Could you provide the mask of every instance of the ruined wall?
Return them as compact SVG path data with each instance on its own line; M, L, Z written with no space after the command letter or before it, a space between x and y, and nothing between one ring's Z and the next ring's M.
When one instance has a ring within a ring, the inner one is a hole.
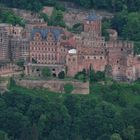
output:
M16 80L17 85L18 85L28 88L45 88L50 90L51 91L59 93L64 93L64 88L63 88L65 84L70 83L73 85L74 89L72 93L75 94L89 94L89 85L88 81L87 83L85 83L74 81L68 81L52 80L47 81L39 80Z
M7 74L13 73L14 71L14 66L11 64L7 64L0 66L0 76Z
M135 80L139 78L140 78L140 56L135 56L133 64L133 68L135 69Z
M0 24L0 61L5 61L9 60L9 40L8 29L6 29L10 26L6 24Z
M46 67L50 68L51 72L52 72L52 76L57 77L58 75L61 71L65 71L65 66L63 65L54 65L40 64L32 64L28 63L30 64L25 65L25 75L28 75L38 77L42 77L42 69Z
M25 39L16 37L15 39L15 37L11 39L10 42L11 48L10 46L11 56L11 60L13 61L17 61L23 59L21 60L29 61L29 43L28 39Z
M133 43L125 41L117 40L112 40L108 42L107 47L108 56L106 57L108 57L107 62L112 68L112 74L114 79L117 80L126 80L130 78L130 80L134 78L132 78L133 76L132 66L133 58ZM129 75L128 77L127 71L128 71Z

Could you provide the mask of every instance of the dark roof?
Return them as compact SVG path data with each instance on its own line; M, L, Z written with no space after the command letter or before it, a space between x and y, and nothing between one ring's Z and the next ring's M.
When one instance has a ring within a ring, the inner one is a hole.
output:
M101 18L101 16L99 16L94 13L91 14L86 17L86 20L90 21L94 21L102 19Z
M48 28L50 27L46 28L34 28L31 33L31 37L33 40L33 38L36 33L40 33L42 37L42 39L46 39L47 36L50 31L53 35L55 39L55 41L58 41L60 38L61 34L63 34L63 30L59 28L54 28L56 27L52 28Z

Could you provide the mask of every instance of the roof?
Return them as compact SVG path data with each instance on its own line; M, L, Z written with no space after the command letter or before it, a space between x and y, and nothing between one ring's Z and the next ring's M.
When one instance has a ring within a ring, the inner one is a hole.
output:
M90 21L94 21L102 19L101 18L101 16L99 16L94 13L91 14L86 17L86 20Z
M52 28L48 28L50 27L46 28L34 28L31 33L31 37L33 40L33 38L36 33L40 33L42 37L42 39L46 39L47 36L50 31L53 35L55 39L55 41L58 41L60 38L61 34L63 34L63 30L59 28L54 28L56 27Z

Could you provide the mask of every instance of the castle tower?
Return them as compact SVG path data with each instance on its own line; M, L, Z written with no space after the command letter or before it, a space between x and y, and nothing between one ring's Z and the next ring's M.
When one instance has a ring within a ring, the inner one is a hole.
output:
M119 40L110 40L107 45L108 47L108 64L112 67L112 71L113 79L120 81L123 81L128 79L132 79L133 75L132 65L133 59L133 43L131 42Z
M0 61L5 61L9 60L9 47L8 49L9 45L9 37L7 27L9 27L9 25L5 24L0 24Z
M97 36L101 36L101 27L102 23L101 22L102 18L101 17L94 14L90 14L90 15L86 17L84 24L84 32L94 31L94 32Z

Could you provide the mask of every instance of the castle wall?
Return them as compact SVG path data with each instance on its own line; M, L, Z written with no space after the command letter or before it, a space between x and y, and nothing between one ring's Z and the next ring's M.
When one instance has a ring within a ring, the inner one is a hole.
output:
M59 28L55 27L56 28L45 27L47 28L35 28L33 34L32 38L30 42L30 62L36 61L35 62L35 63L42 64L65 64L66 62L65 63L66 58L67 50L64 46L61 45L61 36L63 35L63 31Z
M108 46L107 50L108 54L107 62L112 68L112 74L114 79L119 80L125 80L129 79L131 80L133 76L132 77L133 69L132 67L133 63L132 65L133 59L133 44L131 42L115 40L112 40L108 42L107 46ZM127 73L129 73L129 77L128 75ZM128 71L130 72L127 72Z
M15 72L14 71L14 66L11 64L3 64L5 65L1 65L0 68L0 76L1 76Z
M101 36L102 21L102 17L95 14L94 14L87 16L87 18L85 19L84 26L84 31L86 32L93 31L97 36Z
M9 25L10 24L0 24L0 61L6 61L10 60L12 61L16 61L20 59L24 59L30 65L26 64L26 69L25 73L28 75L39 76L41 75L41 69L46 66L50 67L55 74L58 75L58 73L66 68L68 76L74 76L76 73L85 69L88 71L91 65L95 71L104 71L106 66L110 66L112 70L110 75L116 80L125 80L129 81L134 80L140 77L140 61L138 56L134 56L134 46L132 42L118 40L117 32L114 30L108 30L110 37L110 41L106 42L104 37L101 36L101 17L94 15L90 15L85 19L84 26L84 31L80 35L76 35L71 33L60 27L51 27L47 26L47 24L42 21L38 21L35 19L31 20L29 24L23 29L22 27ZM76 53L68 53L72 49L76 49ZM1 73L5 71L1 68Z
M23 86L29 88L45 88L50 90L51 91L56 92L57 90L57 93L64 93L64 85L68 83L71 83L73 85L74 89L72 92L72 94L89 94L89 82L84 83L76 81L68 81L52 80L47 80L49 81L45 80L47 81L40 80L34 81L36 80L16 80L17 85Z
M5 24L7 25L3 24L0 24L0 61L5 61L9 60L9 41L8 30L5 28L9 25Z
M33 76L38 77L42 77L42 72L43 68L47 67L50 68L51 72L53 77L57 77L58 75L61 71L65 71L65 66L63 65L56 65L42 64L30 64L30 63L26 65L25 68L25 75Z
M133 67L135 68L135 80L139 78L140 78L140 56L135 56L134 61Z
M13 37L10 41L11 49L10 47L11 51L11 60L14 61L23 60L28 61L29 59L29 43L28 39L14 38Z

